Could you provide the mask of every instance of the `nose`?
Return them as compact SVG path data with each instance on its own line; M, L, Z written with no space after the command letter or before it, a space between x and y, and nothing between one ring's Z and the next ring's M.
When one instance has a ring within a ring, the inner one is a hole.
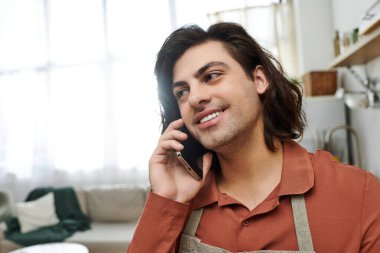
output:
M211 96L208 90L204 85L200 84L201 85L195 85L191 87L190 91L190 95L188 101L191 106L195 108L197 108L203 106L203 105L208 103L211 99Z

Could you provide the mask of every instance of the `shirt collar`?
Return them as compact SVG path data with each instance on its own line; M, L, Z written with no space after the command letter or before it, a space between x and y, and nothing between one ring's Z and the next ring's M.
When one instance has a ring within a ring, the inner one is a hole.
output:
M309 154L304 148L294 141L285 141L283 147L284 145L284 152L283 167L280 184L279 191L279 196L299 194L303 194L310 190L314 185L314 173Z
M213 172L211 169L207 176L204 184L200 191L198 193L193 200L193 209L198 209L205 206L209 205L215 202L218 202L219 192L216 183L214 170Z
M295 141L290 140L283 142L284 151L282 174L280 183L278 186L278 197L286 195L301 194L305 193L311 189L314 185L314 173L308 152ZM193 200L193 209L197 209L220 201L220 194L216 184L215 175L214 171L210 171L207 177L204 185Z

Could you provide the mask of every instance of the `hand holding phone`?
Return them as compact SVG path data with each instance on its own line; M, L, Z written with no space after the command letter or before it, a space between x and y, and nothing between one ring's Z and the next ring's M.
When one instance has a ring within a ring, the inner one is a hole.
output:
M176 152L177 157L188 172L197 180L201 180L203 177L203 156L207 151L190 133L184 125L180 130L181 131L187 134L188 138L181 142L185 149Z
M180 151L182 155L183 150L190 146L183 142L191 136L186 137L186 134L180 131L183 124L183 119L172 121L160 137L157 146L149 160L149 176L151 191L156 194L169 199L183 203L187 203L194 198L204 183L204 180L211 166L212 160L212 153L206 153L203 157L203 167L200 167L202 172L202 180L195 180L183 166L176 156L176 152Z

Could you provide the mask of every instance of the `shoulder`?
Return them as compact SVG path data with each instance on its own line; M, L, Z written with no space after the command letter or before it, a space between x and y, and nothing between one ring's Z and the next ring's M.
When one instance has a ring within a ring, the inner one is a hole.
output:
M320 150L313 154L309 153L310 160L314 174L314 185L310 191L305 194L308 214L311 230L314 234L315 238L320 238L319 243L319 247L334 245L342 252L349 248L361 248L360 252L376 252L372 250L380 247L380 183L378 178L369 172L359 167L342 163L335 161L332 155L325 151ZM334 238L335 234L340 234L342 241L350 243L340 244L327 238Z
M319 150L314 154L309 153L310 159L315 175L315 186L320 187L322 186L331 191L336 191L349 194L353 197L356 197L362 199L367 191L376 192L380 198L380 181L375 175L357 166L337 162L329 152L323 150Z
M328 152L323 150L317 150L315 154L309 153L310 160L316 174L320 174L332 177L336 179L336 180L341 179L350 180L351 181L364 183L369 175L373 176L372 174L365 170L357 166L343 163L336 161L332 155Z

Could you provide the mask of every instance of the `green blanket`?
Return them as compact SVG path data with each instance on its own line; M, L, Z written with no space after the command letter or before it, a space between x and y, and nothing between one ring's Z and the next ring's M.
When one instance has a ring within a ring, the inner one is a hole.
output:
M60 221L57 225L39 228L39 229L26 233L20 233L20 226L17 218L13 218L7 221L7 230L5 233L6 238L19 244L26 246L51 242L60 242L71 236L77 231L83 231L90 228L90 224L89 220L82 212L79 205L75 192L72 187L60 188L45 187L43 188L38 188L29 193L26 199L26 201L34 200L39 198L50 192L54 192L56 213Z

